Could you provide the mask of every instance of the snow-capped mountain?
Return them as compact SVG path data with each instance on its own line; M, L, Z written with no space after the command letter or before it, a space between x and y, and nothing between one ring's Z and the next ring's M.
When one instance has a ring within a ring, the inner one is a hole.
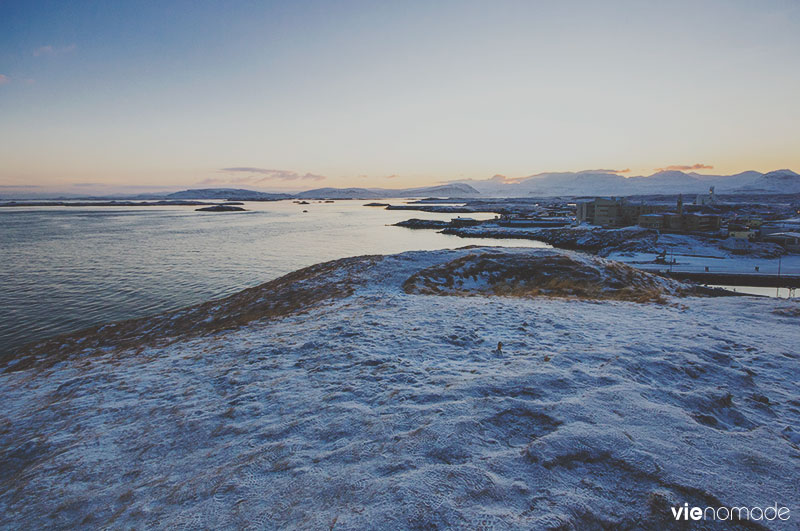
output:
M185 190L169 194L164 198L169 199L238 199L242 198L265 199L286 199L292 196L285 194L280 194L268 193L244 189L218 188L213 188L209 189L193 189Z
M463 183L454 183L450 184L436 186L412 188L400 190L385 190L396 195L391 195L398 197L416 197L423 196L446 197L453 197L458 198L480 196L480 192L470 185Z
M695 193L706 193L712 185L717 192L728 193L800 193L800 175L790 170L777 170L766 174L755 171L747 171L732 175L707 175L677 171L661 171L648 176L624 177L615 173L595 171L544 173L534 175L521 179L509 179L499 176L486 180L468 181L469 185L485 196L514 197L537 196L623 195Z
M694 172L689 172L688 175L702 181L714 181L725 186L742 186L752 182L763 175L759 172L750 170L731 175L719 175L701 174Z
M596 172L579 172L574 174L568 173L561 173L541 174L520 182L518 187L527 195L571 195L577 190L581 190L581 193L594 194L618 193L623 189L625 178L615 174ZM612 192L604 192L604 190L612 190Z
M788 169L779 169L760 176L748 184L741 187L741 191L754 192L781 193L800 193L800 175L795 172Z

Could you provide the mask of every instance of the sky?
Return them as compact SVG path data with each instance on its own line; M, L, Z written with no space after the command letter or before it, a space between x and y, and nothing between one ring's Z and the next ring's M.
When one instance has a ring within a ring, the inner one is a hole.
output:
M260 2L84 0L80 2L0 0L0 189L144 191L171 188L230 186L267 190L299 190L325 186L412 187L460 179L485 179L497 174L515 178L547 171L615 170L626 176L648 175L661 168L683 168L715 174L800 167L800 2L796 1L477 1L310 1Z

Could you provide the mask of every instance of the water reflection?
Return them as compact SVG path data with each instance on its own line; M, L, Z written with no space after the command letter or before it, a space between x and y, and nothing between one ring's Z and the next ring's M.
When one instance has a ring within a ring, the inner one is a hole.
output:
M541 243L522 240L465 239L428 230L414 230L390 226L409 217L448 220L458 215L408 211L393 211L363 206L367 201L312 202L305 205L283 202L247 202L244 206L249 212L218 213L196 212L192 206L114 207L25 207L0 209L0 286L0 352L29 341L113 320L137 317L186 306L229 294L315 263L348 256L460 247L470 245L547 246ZM493 213L468 214L479 219L492 218Z

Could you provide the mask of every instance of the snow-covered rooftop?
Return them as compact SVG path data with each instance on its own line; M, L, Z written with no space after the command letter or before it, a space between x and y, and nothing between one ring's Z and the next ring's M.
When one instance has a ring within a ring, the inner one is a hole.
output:
M795 238L800 238L800 232L781 232L777 233L773 233L769 234L764 238L770 238L778 236L784 237Z

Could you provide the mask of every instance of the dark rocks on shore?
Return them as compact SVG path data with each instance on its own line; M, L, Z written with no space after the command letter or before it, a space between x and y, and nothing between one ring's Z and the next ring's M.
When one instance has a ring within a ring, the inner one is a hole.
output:
M615 229L575 227L533 227L517 228L501 226L491 221L476 221L468 223L460 223L457 218L451 221L429 220L412 218L393 225L414 229L434 229L446 234L469 238L524 239L544 242L558 248L582 251L605 256L612 252L653 252L658 236L657 231L636 227L625 229Z
M12 201L0 203L0 207L50 207L54 206L73 207L94 207L103 206L126 207L161 206L187 206L208 205L212 204L204 201L182 200L139 201L123 201L112 200L108 201Z
M290 196L281 194L275 194L275 197L253 196L234 196L227 199L234 201L264 202L281 201L290 198Z
M246 211L245 209L237 206L223 205L217 205L213 206L195 209L196 211L213 212L227 212L242 211Z
M373 207L388 207L391 205L387 203L371 202L373 203L367 203L362 206Z
M421 219L414 218L396 223L393 225L412 229L441 229L446 228L451 225L446 221Z
M490 224L479 227L459 227L449 226L441 232L462 237L528 239L541 241L559 248L584 251L604 256L613 251L644 252L652 250L658 237L656 231L640 228L632 228L628 230L596 228L589 229L576 227L515 229Z
M473 208L468 207L445 205L388 205L385 210L413 210L427 212L452 213L470 213L481 212L481 210L477 210Z

